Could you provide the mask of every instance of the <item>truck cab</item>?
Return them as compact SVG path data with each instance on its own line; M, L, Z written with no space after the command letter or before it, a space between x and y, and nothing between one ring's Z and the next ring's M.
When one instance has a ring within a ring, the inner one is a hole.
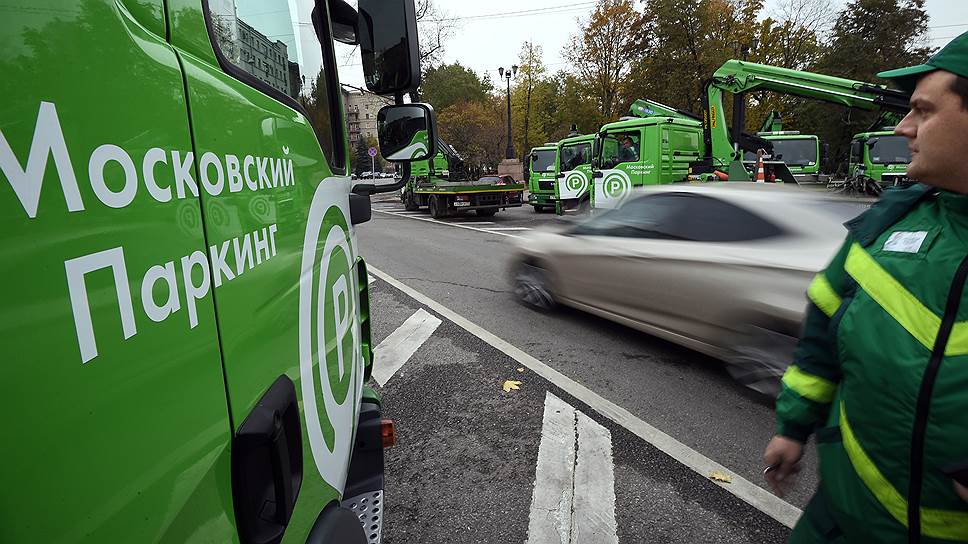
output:
M670 117L648 117L644 118L628 118L602 126L595 140L592 168L592 180L591 203L593 208L616 208L627 199L634 187L672 183L685 180L689 173L690 163L696 161L700 155L702 142L702 124L696 120Z
M823 149L817 136L804 134L797 131L762 131L756 135L769 141L773 146L771 160L784 162L798 183L822 183L829 180L829 176L825 176L821 172L824 156ZM744 155L744 162L753 162L757 160L756 153L748 151Z
M556 180L554 186L555 196L557 200L556 213L560 215L568 211L583 210L590 207L591 169L591 161L595 134L568 137L558 142L557 149Z
M874 180L883 186L892 186L901 184L908 181L906 169L911 160L911 156L906 137L895 135L891 130L883 130L856 134L852 139L848 167L848 176L855 176L862 175Z
M558 147L552 143L548 143L542 146L532 148L527 157L527 165L526 169L528 185L528 202L533 208L535 212L540 212L546 208L556 207L555 186L556 167L558 160Z
M4 109L0 122L0 221L5 257L0 265L0 328L7 360L0 379L7 440L1 453L0 542L119 542L360 543L381 541L382 517L379 506L383 498L384 447L391 444L395 428L382 418L382 398L366 384L373 364L367 267L356 241L356 229L368 220L374 185L352 181L334 41L359 45L369 90L398 98L420 84L413 0L359 0L357 9L339 0L15 0L0 5ZM385 157L420 129L435 133L431 109L401 101L380 111L380 147ZM430 156L432 148L397 162Z

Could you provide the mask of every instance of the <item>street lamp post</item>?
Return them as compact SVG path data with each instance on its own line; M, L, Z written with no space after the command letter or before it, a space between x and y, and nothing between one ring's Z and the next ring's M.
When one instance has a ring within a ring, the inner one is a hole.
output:
M510 91L510 79L516 74L518 67L517 65L512 65L511 68L506 70L502 67L499 68L499 76L504 77L507 81L507 138L506 159L514 159L514 151L512 139L511 114Z

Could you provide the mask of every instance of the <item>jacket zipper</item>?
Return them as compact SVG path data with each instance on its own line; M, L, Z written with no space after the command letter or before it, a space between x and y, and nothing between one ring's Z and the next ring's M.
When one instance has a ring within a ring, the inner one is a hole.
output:
M908 500L908 534L910 544L918 544L921 540L921 529L920 508L924 469L923 465L925 436L934 386L951 332L957 315L968 274L968 255L960 263L951 284L944 313L929 362L924 372L917 401L912 438Z

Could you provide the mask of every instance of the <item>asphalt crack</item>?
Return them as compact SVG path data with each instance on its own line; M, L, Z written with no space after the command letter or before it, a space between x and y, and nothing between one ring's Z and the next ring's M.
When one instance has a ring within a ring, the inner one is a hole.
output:
M508 290L500 290L454 282L439 280L433 280L424 278L410 277L401 277L397 280L403 280L423 282L428 282L436 284L443 284L472 289L481 290L498 294L508 294L512 292Z

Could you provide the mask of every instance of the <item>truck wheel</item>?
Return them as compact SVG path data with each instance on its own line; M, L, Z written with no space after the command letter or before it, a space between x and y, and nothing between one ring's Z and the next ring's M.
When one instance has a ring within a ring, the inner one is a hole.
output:
M591 208L590 199L582 199L578 205L578 209L579 213L584 214L589 213Z
M524 305L536 310L545 312L553 310L558 306L551 292L550 280L547 271L540 267L529 263L521 262L515 268L513 289L516 300Z
M479 217L492 217L499 211L495 208L489 208L487 209L477 209L475 214Z
M444 214L443 205L437 195L430 196L429 209L431 217L436 218L443 217Z
M545 210L544 206L534 205L533 207L533 211L536 213L541 213Z
M416 211L419 209L419 205L413 192L411 191L406 191L404 199L404 206L406 211Z

